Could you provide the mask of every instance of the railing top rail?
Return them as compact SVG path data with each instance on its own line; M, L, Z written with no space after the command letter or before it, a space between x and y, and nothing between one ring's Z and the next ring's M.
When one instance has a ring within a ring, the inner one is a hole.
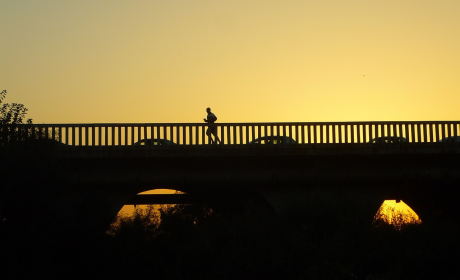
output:
M277 125L281 126L286 125L367 125L410 124L460 124L460 121L351 121L347 122L259 122L237 123L215 123L215 125L224 126L264 126ZM22 124L10 125L12 124L0 124L0 127L20 126L35 127L116 127L121 126L121 127L144 126L208 126L208 123L199 122L201 123L66 123Z

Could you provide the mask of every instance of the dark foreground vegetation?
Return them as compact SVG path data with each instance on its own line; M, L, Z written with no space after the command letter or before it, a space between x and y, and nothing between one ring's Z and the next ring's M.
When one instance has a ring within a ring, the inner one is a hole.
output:
M31 220L23 222L19 232L6 219L0 222L0 279L34 279L46 277L64 279L458 279L459 226L441 218L429 223L413 223L394 225L386 224L382 215L372 224L360 224L354 219L347 220L338 213L316 212L301 213L297 212L286 215L274 215L269 209L250 201L244 207L244 211L217 213L203 205L177 205L173 207L165 207L158 211L151 208L136 211L133 217L118 217L104 237L85 240L78 235L60 236L40 230L40 220L49 225L46 217L36 217L34 211L30 210ZM54 221L58 227L60 221Z

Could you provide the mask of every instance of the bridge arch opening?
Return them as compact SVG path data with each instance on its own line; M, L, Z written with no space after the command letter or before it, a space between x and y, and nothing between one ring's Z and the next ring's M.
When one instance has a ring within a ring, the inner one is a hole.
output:
M401 200L385 200L381 205L374 217L374 224L383 223L391 224L397 229L401 229L402 225L413 224L420 224L422 221L417 213L407 204Z
M186 194L186 193L179 190L171 189L153 189L145 191L144 191L137 194L138 196L145 195L162 195L166 194L171 195L173 194L176 195ZM132 204L125 204L120 210L117 215L124 215L131 216L134 212L134 210L138 207L142 208L146 208L153 204L140 204L136 205ZM159 207L166 204L154 204Z

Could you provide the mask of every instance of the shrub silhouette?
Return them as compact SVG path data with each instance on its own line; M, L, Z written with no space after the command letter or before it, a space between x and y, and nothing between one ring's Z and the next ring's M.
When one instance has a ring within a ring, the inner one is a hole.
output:
M11 238L13 243L0 243L0 261L8 270L21 271L21 276L35 277L38 273L58 278L71 273L77 278L122 279L201 279L278 279L283 278L306 279L394 279L453 279L456 274L456 259L451 257L460 248L458 238L460 232L458 224L439 220L437 224L421 224L396 227L381 220L379 224L360 225L344 216L330 211L292 212L285 215L277 214L253 201L243 203L239 210L216 211L205 205L196 204L140 208L131 216L119 216L109 230L107 236L97 240L81 240L69 236L69 245L58 248L44 236L35 237L24 243L25 247L20 248L22 239L15 238L15 230L0 224L0 234L2 238ZM33 267L29 271L20 267Z

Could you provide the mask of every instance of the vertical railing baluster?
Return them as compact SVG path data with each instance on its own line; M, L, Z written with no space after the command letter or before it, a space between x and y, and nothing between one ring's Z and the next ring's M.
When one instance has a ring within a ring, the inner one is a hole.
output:
M246 143L244 144L248 144L249 142L249 133L250 135L249 128L250 130L249 126L246 125L245 128L245 139Z
M446 124L444 123L442 123L442 136L441 140L445 138L446 137L445 132L446 128Z
M78 126L78 146L82 146L82 126Z
M122 132L120 124L117 127L117 145L120 146L122 145Z
M338 143L343 143L342 138L342 124L339 124L338 127Z
M315 123L313 126L312 124L313 130L313 136L312 134L313 139L313 143L316 144L317 142L317 126Z
M114 146L115 144L116 135L115 134L115 128L112 124L109 128L110 128L110 133L111 135L110 140L111 138L110 142L111 140L110 146Z
M369 126L369 142L373 142L372 141L374 138L374 130L373 132L374 128L374 124L370 123Z
M134 125L130 125L129 129L130 131L130 145L133 145L135 142L135 127Z
M232 144L231 139L231 127L229 124L227 127L226 125L227 135L227 144Z
M101 146L102 144L101 145L102 141L102 127L100 126L97 127L98 133L98 146Z
M107 125L105 126L104 127L105 136L104 134L105 138L104 136L105 139L104 140L104 146L108 146L108 140L109 134L108 127Z
M438 126L434 123L432 123L430 124L431 136L431 142L437 142L437 131L436 126Z
M307 138L308 144L309 144L313 143L311 141L311 127L310 125L306 125L307 131Z
M355 143L355 137L354 130L355 132L354 125L355 124L350 124L350 128L351 138L350 143Z
M295 138L294 140L298 143L300 142L299 137L299 133L298 135L299 130L298 128L298 124L296 124L295 127Z
M305 144L305 125L302 124L301 127L301 143L304 144Z
M89 146L88 141L89 143L89 127L87 126L85 126L84 129L85 136L84 140L85 138L85 142L84 144L85 146Z
M319 125L320 131L320 139L319 143L322 143L320 144L324 143L324 139L323 126L322 124Z
M404 129L405 137L409 143L410 141L411 143L410 132L409 134L408 124L406 123L402 124L404 125Z
M364 125L362 124L358 124L357 127L357 143L363 143L364 141L363 142L364 132Z
M435 123L435 142L439 142L440 138L439 140L439 123Z
M453 136L457 136L455 138L456 141L454 142L458 142L460 141L459 132L459 127L458 123L453 124L455 125L455 135Z
M205 131L207 127L206 126L202 126L201 129L201 143L202 145L206 144L206 131Z
M65 128L65 144L68 145L69 145L69 132L70 128L71 127L67 126ZM34 137L35 128L32 128L32 137Z
M417 134L417 142L421 143L422 142L421 135L421 127L420 123L418 123L416 124Z
M178 124L176 127L175 125L176 131L176 141L179 146L180 143L180 137L181 139L180 135L180 131L179 126Z
M424 143L427 143L428 141L428 135L427 130L428 124L424 123L426 124L423 124L423 133Z
M220 138L220 144L224 144L224 130L223 126L219 124L219 125L216 126L216 135L220 135L219 140Z
M417 132L415 131L416 127L415 127L414 123L411 123L411 130L412 138L412 142L417 142L419 141L416 136L417 136Z
M199 125L195 125L195 145L199 145L199 134L200 136L199 131L200 127Z
M95 128L93 124L91 127L91 146L95 146L95 141L96 143L95 138Z
M129 130L127 125L125 125L123 126L124 134L124 144L125 146L128 145L129 134Z
M337 143L336 134L337 134L336 131L336 124L332 124L331 126L332 128L332 143L335 143L333 144Z
M343 125L345 126L344 130L345 138L345 143L349 143L348 140L348 124L346 123Z
M238 135L239 137L238 136L239 143L237 144L242 144L243 142L243 137L242 126L238 125Z
M181 125L182 133L182 144L184 145L188 144L186 142L187 137L185 136L187 136L186 133L186 127L185 125Z
M64 143L62 138L63 132L62 134L63 126L59 126L58 134L59 140L59 142Z

